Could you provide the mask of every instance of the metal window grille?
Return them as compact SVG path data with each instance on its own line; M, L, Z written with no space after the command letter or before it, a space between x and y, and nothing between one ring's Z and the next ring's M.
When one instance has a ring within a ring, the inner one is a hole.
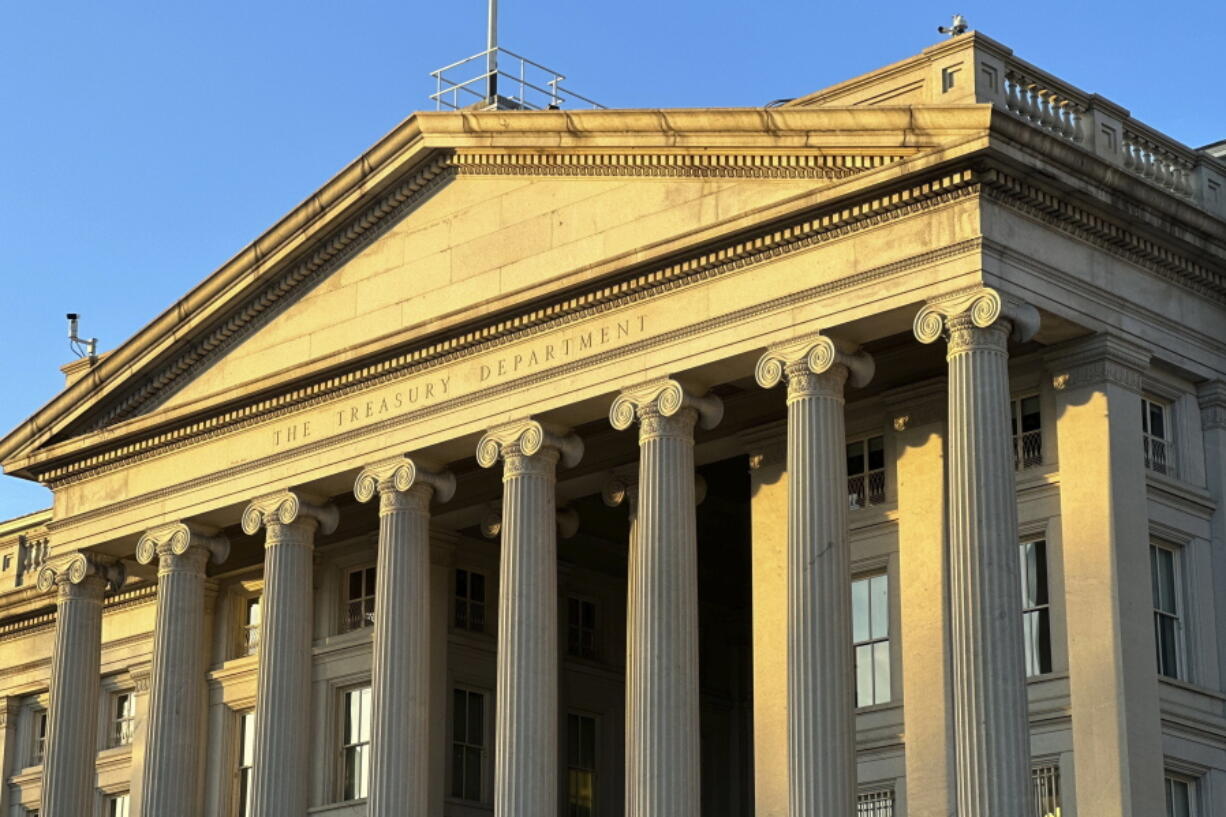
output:
M853 643L856 677L856 706L861 707L885 703L891 700L890 648L889 634L888 577L885 573L853 580L852 585L853 627Z
M567 717L568 788L567 817L596 817L596 788L597 774L596 751L596 735L597 723L595 718L571 713Z
M121 746L131 744L134 735L135 715L135 694L130 692L123 692L113 696L112 726L111 733L111 746Z
M1024 469L1041 465L1043 460L1040 400L1038 395L1030 395L1012 401L1010 406L1013 444L1016 469Z
M1060 788L1060 776L1058 763L1053 761L1039 764L1034 766L1031 773L1035 817L1060 817L1061 813Z
M237 817L252 817L253 812L252 789L254 764L255 728L255 717L253 712L246 712L239 716L238 776L237 805Z
M1048 586L1048 571L1047 546L1044 540L1021 543L1019 550L1020 556L1026 667L1028 676L1040 675L1052 671L1052 656L1050 626L1050 600Z
M885 472L884 439L881 435L868 438L848 443L846 448L848 483L847 491L848 495L849 509L854 510L885 503Z
M1146 468L1160 474L1174 475L1174 453L1170 435L1169 406L1153 400L1142 398L1142 413L1143 449Z
M346 581L345 630L350 631L372 626L374 622L375 588L376 567L371 566L348 571Z
M475 802L482 802L484 798L485 727L484 723L485 693L457 688L453 690L452 755L452 776L451 795L455 798Z
M342 799L347 801L368 797L371 729L371 687L363 687L345 692L343 696L343 712L341 753L342 769Z
M244 611L244 622L242 628L240 648L243 655L255 655L258 651L260 636L262 596L254 596L245 600Z
M1157 545L1150 545L1154 621L1157 667L1160 674L1171 678L1181 678L1181 646L1182 628L1179 587L1180 582L1178 553L1172 549Z
M590 601L571 597L568 601L568 653L575 656L594 659L596 655L596 608L594 603Z
M454 624L455 628L484 633L485 610L486 606L485 576L480 573L458 568L455 572L455 607Z
M857 797L857 808L856 817L894 817L894 792L892 788L885 788L862 792Z

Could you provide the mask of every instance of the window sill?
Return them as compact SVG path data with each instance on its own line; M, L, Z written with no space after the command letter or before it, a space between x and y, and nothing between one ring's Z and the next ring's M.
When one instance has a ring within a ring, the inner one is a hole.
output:
M1147 487L1154 490L1161 491L1192 504L1210 515L1216 510L1217 504L1209 493L1202 487L1175 477L1146 469L1145 473Z
M1158 675L1159 684L1164 684L1184 691L1203 696L1208 697L1221 702L1226 702L1226 693L1188 681L1163 675Z
M345 801L314 807L308 809L308 814L365 815L367 801L366 797L353 800Z

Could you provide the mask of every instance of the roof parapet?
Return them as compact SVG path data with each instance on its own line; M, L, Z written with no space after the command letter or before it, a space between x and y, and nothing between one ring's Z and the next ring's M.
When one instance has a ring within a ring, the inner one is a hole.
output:
M1098 94L1089 93L1015 56L1010 48L976 31L935 44L913 57L794 100L783 107L855 107L974 104L990 104L1059 139L1076 144L1103 159L1215 215L1226 219L1226 162L1209 151L1197 151L1132 118L1128 110Z

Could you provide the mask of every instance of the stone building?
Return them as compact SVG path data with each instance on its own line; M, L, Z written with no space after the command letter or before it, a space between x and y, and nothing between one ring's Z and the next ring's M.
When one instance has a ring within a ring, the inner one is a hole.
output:
M0 525L0 817L311 815L658 817L1213 815L1226 811L1226 162L1136 122L1123 107L1056 78L973 32L871 73L781 105L750 109L467 111L414 114L125 344L67 367L67 387L0 443L4 471L51 486L54 508Z

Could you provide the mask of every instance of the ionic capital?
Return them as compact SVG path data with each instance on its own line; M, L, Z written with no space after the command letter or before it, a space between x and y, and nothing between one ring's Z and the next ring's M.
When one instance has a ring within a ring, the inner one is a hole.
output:
M355 480L354 495L359 502L367 502L377 494L405 494L415 487L427 489L438 502L447 502L454 496L456 485L455 475L447 470L437 470L425 468L416 461L406 456L400 456L372 463L363 469Z
M1052 377L1053 388L1058 392L1071 390L1084 386L1092 386L1110 383L1137 393L1142 392L1144 372L1148 367L1152 356L1148 350L1119 337L1103 333L1080 341L1073 345L1058 349L1046 356L1046 366Z
M216 564L221 564L229 555L230 544L228 538L213 528L189 521L181 521L152 528L141 537L136 548L136 558L142 564L150 564L155 558L164 559L169 556L183 556L196 547ZM205 560L202 559L199 567L203 568Z
M555 518L558 535L561 539L569 539L577 533L580 525L580 517L577 511L569 507L562 507L555 510ZM501 504L491 503L486 509L480 524L481 533L487 538L494 539L501 535L503 516Z
M257 533L261 528L279 525L291 525L301 520L313 520L325 535L333 532L339 523L339 512L335 505L294 491L283 491L278 493L261 497L251 502L244 511L242 517L242 530L249 535Z
M669 418L680 415L687 410L694 412L698 423L703 429L713 429L723 417L723 401L714 395L698 393L672 378L661 378L623 389L610 408L610 421L615 430L625 430L637 419L655 416Z
M1008 321L1008 328L1012 338L1018 342L1024 342L1032 338L1040 327L1040 317L1036 307L990 288L983 287L953 293L932 299L917 312L913 326L914 335L921 343L931 343L944 336L953 341L952 330L987 329L994 327L1002 318Z
M107 588L114 592L118 591L126 578L126 571L122 562L112 557L90 552L80 552L54 565L44 565L38 573L37 587L40 592L45 593L57 587L62 595L96 595L99 600Z
M1202 414L1202 428L1207 431L1211 430L1226 429L1226 382L1217 380L1204 382L1198 388L1198 399Z
M575 467L582 457L584 448L582 440L570 431L525 418L491 428L480 440L477 447L477 461L484 468L492 467L500 458L505 459L512 456L532 457L544 451L552 451L566 467Z
M875 364L871 356L853 344L821 334L812 334L770 347L760 358L755 369L755 379L761 387L770 388L787 378L790 394L814 394L828 392L841 397L843 381L847 379L854 387L862 387L872 380L875 370ZM825 382L814 377L828 374Z

